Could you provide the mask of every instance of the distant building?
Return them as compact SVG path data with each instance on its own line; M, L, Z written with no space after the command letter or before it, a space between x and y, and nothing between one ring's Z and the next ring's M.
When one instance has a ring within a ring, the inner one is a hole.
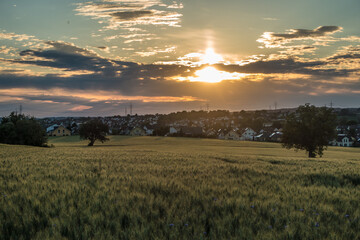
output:
M253 129L249 128L246 128L243 132L240 138L240 140L250 140L250 141L254 140L254 138L256 134L256 133Z
M137 127L133 128L130 132L130 135L133 136L145 136L146 134L145 130L141 128Z
M217 132L213 129L208 129L210 130L207 130L205 134L206 134L207 137L214 138L217 136Z
M344 134L338 134L337 138L333 140L330 144L334 146L349 147L353 145L353 141L352 141L351 137L349 137Z
M271 133L270 133L263 131L261 133L255 136L254 137L254 141L259 141L264 142L269 140Z
M225 139L225 134L224 130L220 129L218 131L218 139Z
M279 131L275 131L277 132L273 132L269 137L269 140L273 142L281 142L282 137L283 133Z
M48 128L47 129L47 135L50 136L69 136L71 135L71 131L64 127L65 126L59 125L54 125Z
M229 131L226 135L225 133L224 139L229 140L240 140L240 135L234 130Z

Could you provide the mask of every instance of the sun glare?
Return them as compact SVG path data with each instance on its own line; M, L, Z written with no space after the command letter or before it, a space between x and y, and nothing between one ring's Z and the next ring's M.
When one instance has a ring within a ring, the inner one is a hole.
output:
M186 80L188 80L192 82L199 82L216 83L220 82L224 80L239 80L240 78L245 76L246 74L235 73L231 73L223 71L220 71L213 67L209 66L195 72L195 77L190 77Z
M204 64L215 64L224 61L223 57L219 54L215 53L214 49L212 48L207 48L204 55L202 56L201 61Z

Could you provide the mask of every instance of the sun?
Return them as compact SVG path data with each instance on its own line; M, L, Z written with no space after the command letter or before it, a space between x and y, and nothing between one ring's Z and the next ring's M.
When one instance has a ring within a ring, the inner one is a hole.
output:
M216 53L212 47L208 47L204 54L199 54L200 60L199 62L201 67L201 65L205 65L204 67L196 71L193 76L181 77L177 76L176 79L179 81L201 82L210 83L217 83L221 82L225 80L239 80L248 75L241 73L235 72L231 73L226 71L222 71L215 68L213 65L225 62L223 56Z
M188 80L192 82L201 82L214 83L218 83L224 80L237 80L246 75L247 74L235 73L231 73L224 71L220 71L215 68L211 66L208 66L204 68L195 72L195 77L189 77Z
M215 53L214 49L212 48L207 48L205 52L201 58L201 63L204 64L208 64L210 65L225 61L224 60L223 57L219 54Z

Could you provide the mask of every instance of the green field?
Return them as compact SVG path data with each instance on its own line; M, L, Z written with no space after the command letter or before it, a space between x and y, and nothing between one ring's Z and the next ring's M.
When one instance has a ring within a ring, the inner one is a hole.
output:
M76 137L51 138L49 144L55 144L54 148L0 145L0 239L278 239L360 239L360 149L333 147L326 151L323 158L307 159L306 153L283 149L280 144L179 138L149 137L111 137L110 141L103 144L96 142L94 147L87 147L85 141L81 141Z

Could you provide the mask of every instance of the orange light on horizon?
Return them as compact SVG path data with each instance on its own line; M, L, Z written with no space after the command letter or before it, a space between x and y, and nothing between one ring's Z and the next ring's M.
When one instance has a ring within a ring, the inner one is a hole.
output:
M244 77L245 77L250 74L236 73L238 72L231 73L224 71L220 71L216 69L217 68L210 66L208 66L195 72L195 76L185 77L178 77L177 79L181 81L200 82L213 83L217 83L221 82L225 80L239 80Z

